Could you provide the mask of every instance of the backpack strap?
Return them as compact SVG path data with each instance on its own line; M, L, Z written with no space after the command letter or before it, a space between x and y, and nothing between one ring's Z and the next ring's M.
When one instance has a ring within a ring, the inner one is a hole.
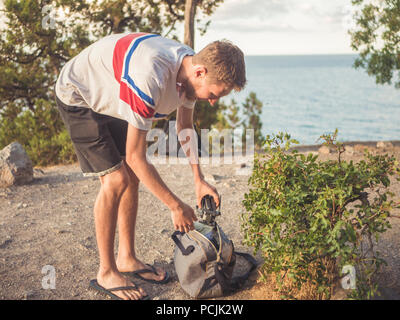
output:
M239 276L234 277L231 279L227 278L223 271L223 263L219 263L215 264L214 270L215 272L215 276L218 282L221 286L224 292L233 291L237 290L241 287L251 274L256 268L258 264L254 257L248 253L233 251L236 255L240 256L246 260L251 267L243 274ZM231 264L235 263L233 260Z
M177 235L182 235L186 234L184 232L176 231L170 236L185 257L186 256L193 252L195 248L193 247L195 246L191 245L186 248L185 249L182 243L178 238Z

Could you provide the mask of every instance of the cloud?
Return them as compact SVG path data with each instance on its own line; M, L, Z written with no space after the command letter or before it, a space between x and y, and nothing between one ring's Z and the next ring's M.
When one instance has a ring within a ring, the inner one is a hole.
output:
M228 31L245 33L249 32L254 33L277 32L293 32L297 30L294 27L288 24L284 23L273 23L266 21L258 21L260 22L249 21L246 19L242 19L236 18L238 19L233 19L229 21L220 21L212 22L214 28L224 32Z
M327 2L319 0L305 0L301 1L295 0L231 0L222 4L216 11L212 17L212 25L219 29L224 31L241 32L245 33L252 32L267 32L271 33L292 32L313 32L321 28L337 28L337 24L343 24L343 20L346 16L348 9L351 4L350 0L337 0L334 2Z
M227 0L219 7L211 17L206 17L205 20L211 20L211 24L205 36L197 38L201 47L216 39L228 38L247 50L247 54L299 54L322 53L350 53L349 38L345 24L344 19L349 18L349 13L352 9L351 0L337 0L333 1L309 0Z
M352 5L350 0L337 0L329 4L322 5L320 1L314 0L308 0L309 2L298 4L297 8L302 14L306 15L311 19L317 24L332 25L330 26L336 27L340 24L344 25L345 22L350 19L351 20L354 12L354 8Z
M250 18L260 18L265 19L265 18L284 14L289 12L290 9L289 4L292 0L266 0L262 1L256 0L230 0L220 6L216 11L212 18L216 20L222 20L227 19L229 20L235 17Z
M285 22L280 19L290 13L292 0L266 0L262 1L256 0L230 0L223 4L216 11L211 20L212 20L211 24L213 28L223 31L228 31L244 33L253 32L283 32L296 31L290 23Z

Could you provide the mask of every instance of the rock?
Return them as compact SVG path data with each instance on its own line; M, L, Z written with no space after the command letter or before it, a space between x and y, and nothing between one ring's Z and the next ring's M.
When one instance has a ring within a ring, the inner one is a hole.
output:
M39 168L35 168L33 169L34 173L34 174L38 174L39 175L44 176L45 174L43 170Z
M236 167L235 171L235 175L246 176L251 175L252 173L253 166L253 162L245 162L247 163L242 163Z
M24 203L18 203L17 205L17 209L27 208L28 206L28 204Z
M231 188L235 187L235 184L234 183L226 182L223 184L224 187Z
M163 256L163 255L160 251L153 249L152 251L151 249L151 254L154 256ZM153 263L154 263L158 262L154 259Z
M24 295L24 300L29 300L35 298L36 294L34 291L30 290L28 291L26 291Z
M220 177L216 175L206 173L204 176L205 180L208 182L215 182L220 179Z
M0 244L0 249L4 249L5 248L11 243L12 243L12 240L9 236L6 240L1 243Z
M400 295L394 289L390 288L384 288L382 287L378 289L378 291L380 294L373 297L372 300L398 300L400 299Z
M33 180L33 170L32 163L22 146L17 142L13 142L0 151L0 187L7 187L13 185L19 185L28 183Z
M378 141L376 147L379 148L392 148L393 146L394 145L390 142L386 141Z
M325 146L321 146L318 151L319 153L324 154L330 154L330 150L329 147Z
M348 155L353 155L354 153L354 148L350 146L345 146L345 153Z
M368 146L359 144L358 144L354 146L354 151L361 152L362 154L365 150L365 149L369 150Z

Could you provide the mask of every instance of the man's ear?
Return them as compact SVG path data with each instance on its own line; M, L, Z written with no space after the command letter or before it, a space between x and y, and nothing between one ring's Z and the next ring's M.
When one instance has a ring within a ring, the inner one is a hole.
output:
M205 78L205 77L207 74L207 68L203 65L195 65L194 68L195 77L198 78Z

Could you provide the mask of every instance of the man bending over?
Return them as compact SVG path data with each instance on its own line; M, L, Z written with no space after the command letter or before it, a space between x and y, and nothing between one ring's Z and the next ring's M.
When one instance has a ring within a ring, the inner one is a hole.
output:
M166 283L170 277L163 269L144 264L135 254L135 228L138 205L138 186L140 181L171 210L171 217L175 229L184 232L194 229L193 221L197 219L192 208L185 203L166 186L153 165L146 160L146 133L152 126L152 121L162 119L177 109L177 130L193 129L193 110L196 100L207 100L213 105L219 98L228 94L233 89L239 92L246 84L243 52L228 41L217 41L210 44L197 54L190 48L177 42L154 34L134 33L110 35L92 44L68 62L62 69L56 84L56 99L61 115L71 137L84 176L98 176L102 185L94 205L95 225L100 264L96 279L91 281L90 285L114 298L142 300L147 297L143 289L136 287L128 275L135 276L154 283ZM219 203L219 197L216 189L205 181L195 154L189 152L194 148L189 148L188 156L194 177L198 205L203 195L210 194ZM117 219L119 234L118 257L114 258L114 241Z

